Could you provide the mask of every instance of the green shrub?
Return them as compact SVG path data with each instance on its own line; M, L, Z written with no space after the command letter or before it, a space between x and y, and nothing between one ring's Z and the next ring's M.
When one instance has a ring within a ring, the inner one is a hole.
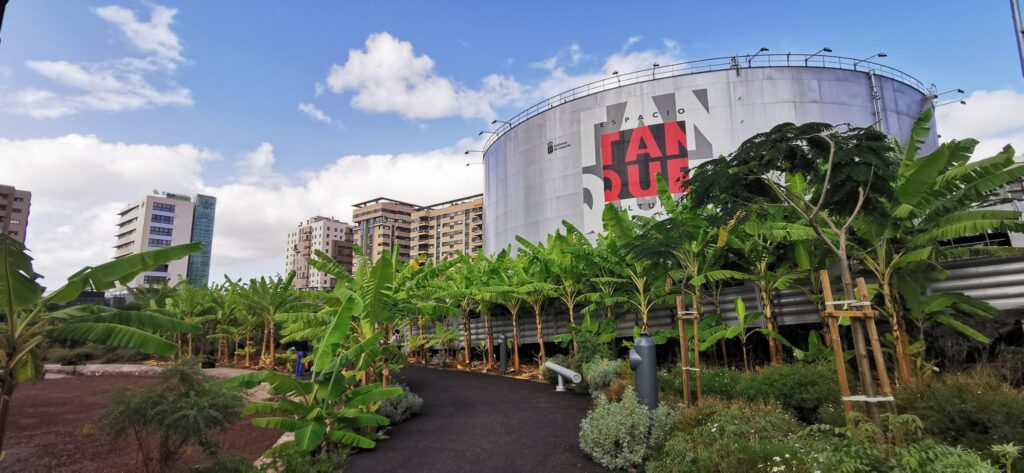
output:
M541 364L540 372L542 379L551 384L557 384L558 375ZM566 355L562 354L558 354L547 358L546 360L564 367L570 367L570 358Z
M729 400L735 397L736 387L743 375L740 371L729 369L706 369L701 372L702 396L714 397L723 400ZM659 371L659 389L663 392L682 397L681 367L677 365L670 370ZM696 383L694 375L691 371L690 382L691 397L695 399L696 393Z
M299 452L294 450L275 452L268 463L262 465L259 471L270 473L334 473L344 471L347 460L347 455L344 451L323 453L313 456L308 453Z
M598 359L583 365L581 374L592 393L604 391L619 376L620 370L620 361L616 360Z
M799 430L799 424L786 411L776 404L752 403L740 400L729 402L708 398L700 405L687 410L680 416L676 431L653 457L646 469L651 472L727 472L752 471L805 471L797 448L790 443L790 436Z
M663 405L652 411L638 401L635 391L631 387L626 389L620 402L611 403L599 397L594 408L581 423L580 440L580 447L598 463L610 469L625 469L642 464L654 449L663 444L670 431L675 413Z
M735 389L736 395L752 401L774 401L793 412L798 419L808 424L817 423L820 418L820 411L839 402L838 378L833 368L826 365L790 364L767 367L756 373L741 377Z
M882 471L908 473L945 472L998 473L998 469L974 452L961 447L951 447L924 436L924 426L919 418L912 415L883 415L878 427L863 415L855 413L850 418L853 427L836 427L817 425L809 427L795 437L795 441L805 453L810 468L816 471L840 471L850 473L869 473Z
M139 350L128 348L118 348L110 351L104 355L98 361L102 363L130 363L143 361L152 359L153 355L148 354Z
M900 388L896 392L898 412L916 415L923 421L926 433L950 445L958 445L974 450L984 452L987 457L995 460L995 456L987 450L991 445L1012 442L1020 442L1024 437L1024 393L1005 385L989 373L982 371L964 374L947 374L943 376L923 379ZM1015 466L1015 471L1024 471L1024 465Z
M395 385L392 387L403 387L404 391L400 395L383 400L375 412L389 419L392 425L400 423L410 418L420 411L424 402L422 398L408 389L408 387L400 385Z
M215 430L226 430L228 426L240 419L240 412L243 396L240 391L224 388L214 384L207 384L207 377L195 366L178 365L167 368L161 373L159 382L155 386L140 390L119 390L114 393L110 408L103 422L103 430L115 440L133 442L139 451L145 471L169 471L189 446L198 445L206 454L215 455L218 446L212 435Z
M1005 382L1016 387L1021 387L1024 383L1024 347L1003 346L998 347L996 358L993 364L993 368L996 374Z
M73 350L59 347L46 349L43 356L46 362L61 364L64 364L70 360L72 360Z

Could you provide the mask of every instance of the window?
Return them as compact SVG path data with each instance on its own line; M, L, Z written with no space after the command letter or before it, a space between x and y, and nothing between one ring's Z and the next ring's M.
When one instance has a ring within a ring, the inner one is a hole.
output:
M22 209L20 208L13 208L12 211L14 213L22 213Z
M174 217L154 214L151 220L153 223L174 224Z
M170 246L170 240L159 239L153 238L148 239L148 246L151 248L159 248L166 247Z
M168 277L158 276L143 276L143 283L147 285L155 285L166 284L168 280Z
M153 210L173 213L175 211L175 207L173 204L169 204L160 202L153 202Z
M150 233L154 235L168 236L172 236L173 229L169 228L150 226Z
M18 234L18 232L16 231L8 231L8 234L12 236L17 236Z
M24 202L24 198L20 197L15 197L14 200L14 202Z
M163 264L158 266L151 271L156 272L168 272L168 268L169 268L168 264Z
M21 222L21 220L17 219L11 219L10 222L12 224L20 224Z

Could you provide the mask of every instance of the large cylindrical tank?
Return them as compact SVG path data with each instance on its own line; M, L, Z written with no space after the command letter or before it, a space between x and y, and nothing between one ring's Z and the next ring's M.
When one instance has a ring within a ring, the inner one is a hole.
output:
M913 122L924 107L933 106L930 93L917 80L901 72L882 65L845 58L798 55L762 55L755 58L722 58L691 62L614 76L567 92L540 103L507 121L487 144L484 155L485 181L484 196L485 252L492 254L515 242L516 235L540 242L568 221L587 233L602 231L601 213L607 201L616 201L635 214L657 215L661 207L652 191L656 186L650 178L655 171L665 174L671 184L681 183L687 168L732 152L743 140L783 122L821 122L859 126L874 125L905 143ZM934 126L925 150L936 145Z

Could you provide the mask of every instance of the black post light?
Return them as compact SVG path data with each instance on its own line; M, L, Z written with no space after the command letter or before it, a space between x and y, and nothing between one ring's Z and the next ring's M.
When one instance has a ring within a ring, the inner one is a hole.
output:
M757 52L752 55L748 55L748 67L752 67L752 60L761 53L764 52L768 52L770 48L762 47Z
M832 53L832 49L828 47L824 47L813 54L805 58L805 66L808 66L809 60L823 52Z
M867 58L856 61L853 65L854 70L857 70L857 65L861 63L865 62L877 57L882 58L888 57L887 56L887 54L883 52L879 52Z

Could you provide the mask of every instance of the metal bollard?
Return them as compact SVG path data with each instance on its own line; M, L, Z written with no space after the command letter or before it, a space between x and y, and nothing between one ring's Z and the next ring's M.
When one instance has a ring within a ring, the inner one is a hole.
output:
M499 363L500 373L503 374L507 372L507 366L508 362L507 357L506 339L505 335L500 335L498 345L499 359Z
M582 380L582 376L578 373L560 365L553 363L550 361L546 361L544 367L554 372L558 375L558 383L556 387L556 392L563 392L566 390L564 384L564 378L568 378L572 383L580 383Z
M645 403L650 410L656 409L658 405L658 390L656 348L652 338L645 334L641 334L634 342L634 348L629 351L629 365L635 372L635 383L638 398Z

